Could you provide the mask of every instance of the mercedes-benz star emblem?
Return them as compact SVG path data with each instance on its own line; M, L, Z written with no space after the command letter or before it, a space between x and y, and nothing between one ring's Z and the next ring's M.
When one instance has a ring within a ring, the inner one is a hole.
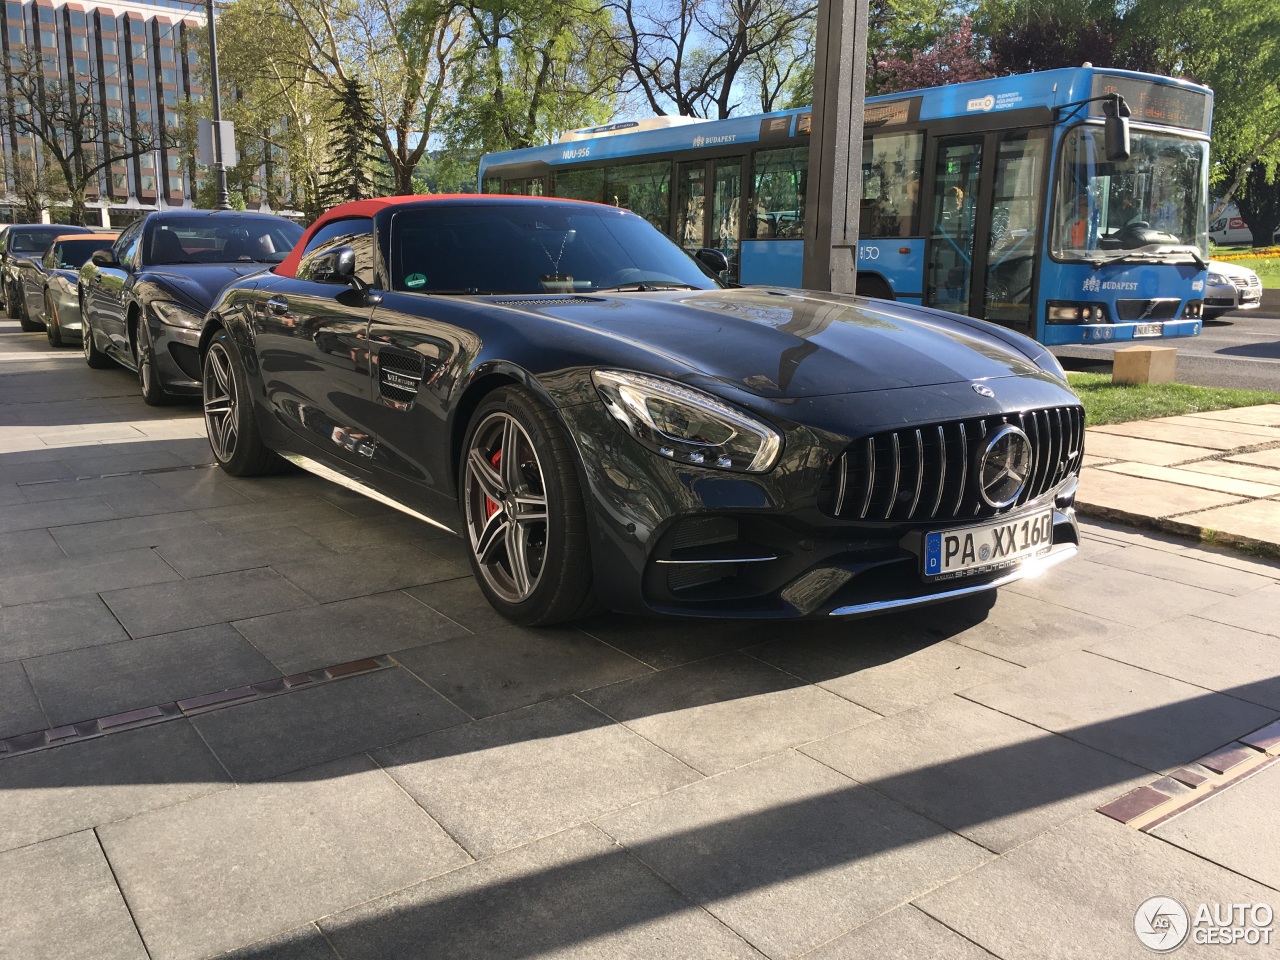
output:
M1010 424L1004 424L992 433L985 448L980 454L976 472L980 495L988 505L997 509L1007 507L1015 501L1025 488L1030 472L1032 457L1032 448L1027 435L1019 428Z
M972 383L971 387L973 391L981 396L988 398L995 398L995 393L992 389L981 383Z

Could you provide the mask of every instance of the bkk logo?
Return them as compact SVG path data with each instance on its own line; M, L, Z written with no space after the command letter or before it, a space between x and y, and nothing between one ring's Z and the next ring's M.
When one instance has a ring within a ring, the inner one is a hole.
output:
M981 111L985 112L990 111L995 107L995 97L991 95L983 97L970 99L967 104L967 111Z

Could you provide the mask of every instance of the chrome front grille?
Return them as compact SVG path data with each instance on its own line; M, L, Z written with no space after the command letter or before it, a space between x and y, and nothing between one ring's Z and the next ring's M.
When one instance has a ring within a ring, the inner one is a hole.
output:
M1168 320L1177 317L1182 301L1178 298L1156 298L1152 299L1120 299L1116 301L1116 309L1118 320L1126 322Z
M1084 412L1080 406L1064 406L983 418L976 418L884 432L860 439L849 446L834 466L825 510L838 518L883 522L979 518L1004 514L1038 497L1081 468L1084 436ZM986 438L1006 422L1022 428L1032 447L1032 470L1024 489L1013 504L1001 510L989 506L978 493L973 476L977 457L985 447Z
M1229 278L1234 286L1241 290L1261 290L1261 284L1259 276L1256 273L1249 277L1230 275Z

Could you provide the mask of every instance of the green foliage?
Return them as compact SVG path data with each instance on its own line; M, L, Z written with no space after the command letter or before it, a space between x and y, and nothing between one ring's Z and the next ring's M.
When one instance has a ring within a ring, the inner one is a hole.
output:
M1087 425L1094 426L1279 402L1280 394L1269 391L1203 387L1177 383L1130 385L1113 385L1110 374L1078 373L1068 373L1069 384L1085 405Z
M377 167L376 146L372 133L374 122L367 92L358 78L348 78L335 105L335 112L330 122L332 158L325 170L320 192L321 205L325 207L335 206L344 202L370 198L382 192L374 175Z

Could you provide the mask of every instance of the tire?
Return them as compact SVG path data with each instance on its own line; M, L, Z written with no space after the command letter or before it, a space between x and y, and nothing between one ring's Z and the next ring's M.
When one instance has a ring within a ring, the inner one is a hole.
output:
M45 316L45 325L48 341L51 347L60 348L65 345L61 335L61 329L56 308L47 288L44 292Z
M12 289L7 303L12 304L12 316L19 320L21 329L25 332L37 332L43 329L41 324L30 319L25 302L25 296L20 289Z
M81 307L81 330L83 355L86 363L91 369L104 369L113 365L113 360L98 348L82 300Z
M230 475L239 477L263 475L278 472L287 466L287 462L263 443L254 412L248 381L238 349L226 330L220 330L214 337L206 351L203 363L202 390L205 421L212 451L221 469Z
M14 289L11 284L5 284L5 310L6 316L10 319L20 319L20 315L17 304Z
M588 616L599 608L593 591L589 536L583 496L568 437L552 413L526 389L513 385L493 391L476 410L467 429L459 471L459 490L469 558L477 582L492 606L507 619L521 625L549 625Z
M140 317L138 323L137 344L135 358L142 397L148 405L157 406L167 405L173 402L174 398L166 392L161 384L155 361L154 346L149 326L145 318Z

